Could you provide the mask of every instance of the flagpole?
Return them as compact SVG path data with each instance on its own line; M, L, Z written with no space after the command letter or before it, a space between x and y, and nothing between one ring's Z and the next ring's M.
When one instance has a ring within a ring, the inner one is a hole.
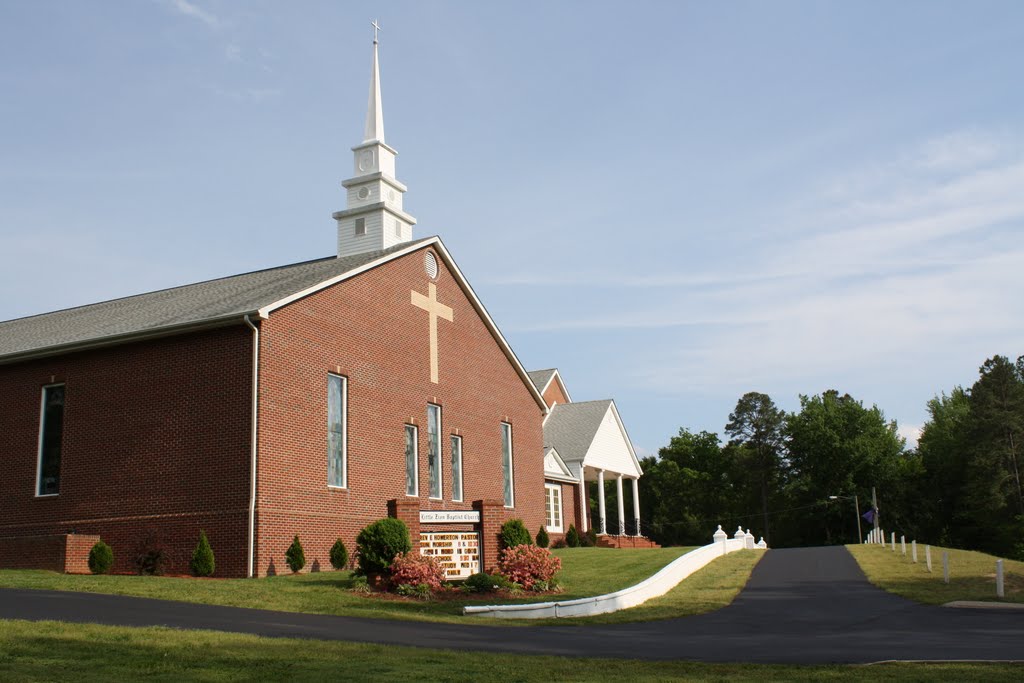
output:
M872 506L874 514L873 517L873 525L877 537L879 526L879 512L877 502L876 490L874 486L872 488Z

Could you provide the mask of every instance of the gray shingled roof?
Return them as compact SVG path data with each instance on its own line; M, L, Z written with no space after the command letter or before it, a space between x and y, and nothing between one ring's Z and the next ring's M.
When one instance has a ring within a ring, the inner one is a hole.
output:
M556 371L555 368L542 370L532 371L527 372L529 376L539 392L541 393Z
M544 446L554 447L564 462L583 460L612 402L609 398L608 400L603 400L561 404L554 406L544 425Z
M339 258L331 257L217 279L8 321L0 322L0 359L84 344L113 341L119 338L207 324L252 314L261 308L400 250L434 238L425 238L386 249Z

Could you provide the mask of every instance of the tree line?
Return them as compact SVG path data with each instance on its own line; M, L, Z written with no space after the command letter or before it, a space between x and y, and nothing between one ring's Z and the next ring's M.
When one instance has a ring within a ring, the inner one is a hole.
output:
M737 526L754 530L776 548L853 542L859 538L853 497L858 499L862 515L870 510L872 488L877 489L880 524L885 530L935 544L979 550L1024 560L1024 492L1020 460L1024 446L1024 355L1015 361L996 355L981 366L978 379L970 388L957 387L928 401L929 418L914 449L908 449L895 421L887 419L881 410L833 389L814 396L800 395L800 408L790 414L778 408L768 395L752 391L740 397L721 435L682 429L657 455L641 460L640 501L644 534L664 545L704 545L717 523L730 532ZM872 526L868 519L861 519L861 537Z

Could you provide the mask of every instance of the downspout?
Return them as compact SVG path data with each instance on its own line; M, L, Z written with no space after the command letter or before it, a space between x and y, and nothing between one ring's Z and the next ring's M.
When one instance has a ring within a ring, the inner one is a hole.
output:
M258 444L257 440L258 430L258 401L259 379L259 349L260 341L259 328L252 323L247 313L244 317L245 322L253 331L253 359L252 382L251 429L251 458L250 481L250 497L248 515L248 553L247 576L251 579L254 575L254 557L255 517Z

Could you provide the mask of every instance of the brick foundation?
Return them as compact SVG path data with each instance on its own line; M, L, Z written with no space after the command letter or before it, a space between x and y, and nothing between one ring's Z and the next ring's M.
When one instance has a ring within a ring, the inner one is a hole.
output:
M47 535L0 538L0 568L11 569L40 569L73 574L89 574L88 557L93 545L101 539L98 535L80 534L53 534Z

